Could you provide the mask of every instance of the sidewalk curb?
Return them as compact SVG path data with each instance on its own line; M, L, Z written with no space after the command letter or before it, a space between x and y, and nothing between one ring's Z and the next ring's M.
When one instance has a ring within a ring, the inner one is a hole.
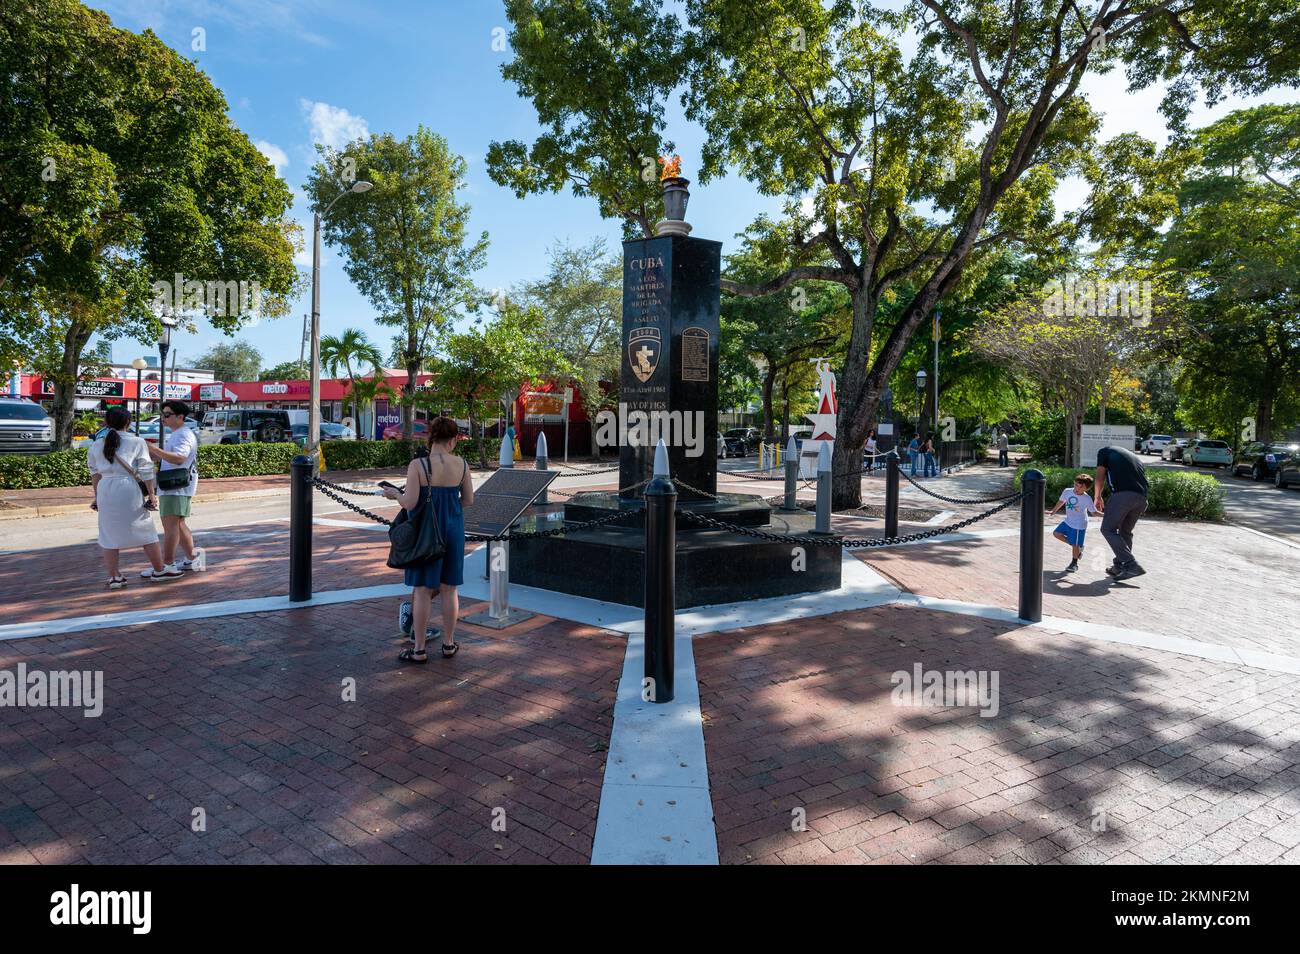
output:
M11 510L7 509L0 511L0 521L61 515L71 513L77 513L88 510L89 501L82 503L32 507L18 506ZM238 491L202 495L201 499L206 502L218 502L224 500L241 499L267 496L288 495L288 487L283 489L269 488L260 490Z

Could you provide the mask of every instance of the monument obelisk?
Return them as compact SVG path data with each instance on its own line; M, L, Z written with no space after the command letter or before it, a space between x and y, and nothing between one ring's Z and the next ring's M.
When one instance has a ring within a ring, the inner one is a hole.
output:
M620 410L632 419L637 413L657 422L668 446L670 470L682 500L707 499L717 491L716 446L717 442L720 274L721 242L689 237L691 226L684 221L689 181L675 174L678 161L665 162L664 178L665 218L656 225L656 237L623 242L623 343L620 382ZM636 439L653 432L630 429L633 440L620 440L620 483L625 497L640 496L638 485L651 476L655 441Z

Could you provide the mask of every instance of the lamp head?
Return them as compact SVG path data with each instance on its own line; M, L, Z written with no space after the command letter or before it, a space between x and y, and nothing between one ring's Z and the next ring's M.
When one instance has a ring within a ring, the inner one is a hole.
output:
M148 363L144 357L137 357L132 361L131 365L136 371L141 371L148 367Z
M360 194L368 191L373 188L373 183L363 180L357 180L351 187L351 192Z

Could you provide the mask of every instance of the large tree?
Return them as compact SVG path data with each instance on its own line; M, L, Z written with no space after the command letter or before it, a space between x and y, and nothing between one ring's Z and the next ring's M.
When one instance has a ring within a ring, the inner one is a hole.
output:
M223 381L254 381L259 379L262 357L257 348L243 339L237 339L230 343L223 343L213 346L195 359L195 367L212 370L217 379Z
M968 266L988 246L1035 239L1053 224L1052 190L1061 177L1082 167L1100 124L1078 91L1086 72L1125 65L1135 86L1172 79L1166 111L1178 120L1193 89L1250 91L1298 76L1300 53L1282 37L1294 35L1300 12L1276 0L1219 4L1204 0L1090 0L910 0L901 9L835 0L688 0L680 48L673 14L633 0L515 0L507 4L514 60L502 70L531 99L548 131L531 150L516 142L492 146L490 173L521 193L558 189L570 181L645 234L658 209L647 210L639 160L663 137L663 102L681 70L687 114L706 128L702 181L736 169L767 195L811 196L812 214L792 236L791 251L802 259L758 286L726 282L723 291L757 298L806 280L839 284L851 296L852 320L840 370L835 506L860 504L861 449L887 381L938 300L960 289ZM878 330L877 311L883 296L903 280L911 290L897 323ZM651 48L661 53L654 70L641 63ZM901 48L920 38L910 58Z
M172 282L179 272L184 281L261 284L261 300L227 300L207 317L220 330L232 331L255 315L265 317L283 312L296 281L291 230L284 219L292 200L288 187L228 115L226 101L207 76L148 31L138 35L114 27L107 16L71 0L13 0L0 6L0 351L6 362L16 357L55 382L56 442L64 447L71 439L76 385L91 336L107 340L125 336L152 343L159 332L155 282ZM183 301L173 315L188 324L191 305Z
M415 134L400 140L388 133L359 139L340 150L318 146L320 157L305 185L315 211L322 212L357 179L373 182L373 191L337 202L324 220L324 237L347 252L345 271L378 312L378 323L400 328L398 357L408 376L403 389L403 434L411 438L417 381L428 355L458 315L477 309L483 297L471 277L484 264L489 237L485 231L476 240L467 232L470 205L458 201L458 194L465 186L465 159L451 152L445 139L421 125Z
M585 410L591 419L617 395L621 357L622 261L610 253L603 238L582 245L557 244L551 249L548 273L539 280L523 283L512 290L510 297L524 308L533 308L541 318L540 331L545 344L568 361L578 382ZM615 386L607 393L602 383Z
M471 436L481 437L481 409L488 404L495 405L502 392L515 392L522 383L542 377L567 376L572 368L566 357L546 342L543 333L545 319L535 307L522 307L506 301L492 320L474 322L468 329L447 337L444 357L439 363L437 377L437 400L448 399L470 422ZM480 465L487 466L485 445L480 441Z

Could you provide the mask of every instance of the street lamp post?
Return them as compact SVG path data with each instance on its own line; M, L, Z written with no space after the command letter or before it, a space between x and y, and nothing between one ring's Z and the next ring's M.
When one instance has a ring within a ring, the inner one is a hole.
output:
M925 394L927 377L927 373L923 367L916 375L916 387L918 398L918 420L917 427L918 437L924 432L923 405Z
M335 198L324 210L314 215L313 232L312 299L311 304L310 397L307 443L305 454L313 459L313 472L319 472L318 452L320 440L320 335L319 289L321 242L320 233L322 217L327 214L339 200L351 193L364 193L373 187L372 183L359 179L347 190Z
M167 398L166 389L166 372L167 358L171 345L171 336L176 321L168 315L162 315L160 319L162 330L159 338L160 366L159 401L159 412L160 416L159 431L159 446L161 447L163 438L161 420L161 402Z
M132 366L137 372L137 379L135 425L135 430L136 436L139 436L139 426L142 382L141 380L142 372L147 366L146 358L138 357L132 361Z

